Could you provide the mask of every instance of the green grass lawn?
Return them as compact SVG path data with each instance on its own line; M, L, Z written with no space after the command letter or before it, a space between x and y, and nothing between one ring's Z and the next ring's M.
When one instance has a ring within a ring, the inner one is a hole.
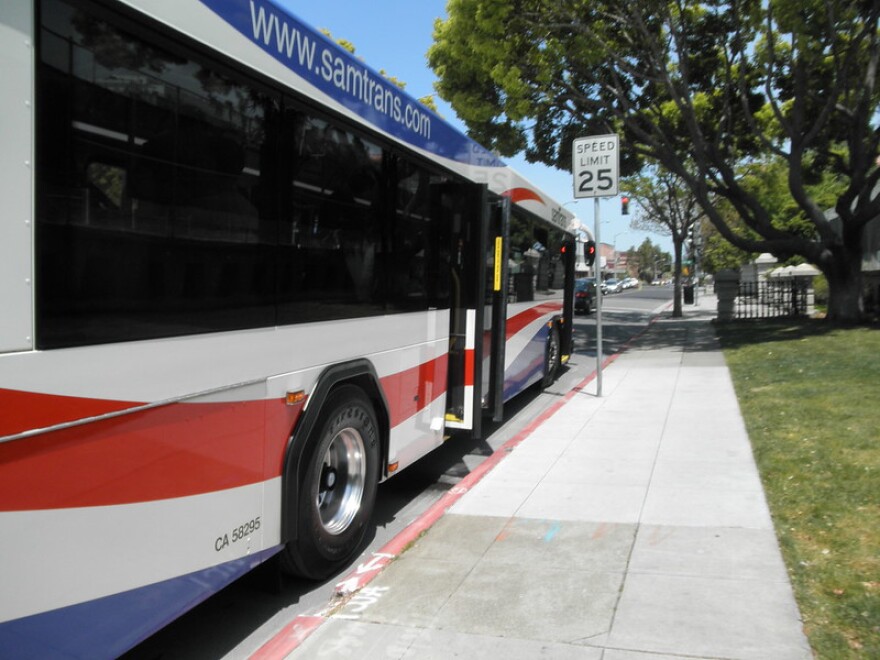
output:
M821 321L782 323L736 323L717 326L732 376L809 640L818 658L880 658L880 329L840 328Z

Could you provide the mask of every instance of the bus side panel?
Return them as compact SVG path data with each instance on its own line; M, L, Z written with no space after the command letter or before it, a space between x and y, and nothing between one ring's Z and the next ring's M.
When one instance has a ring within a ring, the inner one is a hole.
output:
M146 601L161 612L181 612L203 599L225 583L259 562L252 557L279 545L280 471L266 474L264 454L282 454L290 430L268 435L265 427L288 430L302 407L289 407L278 401L253 401L236 403L176 404L0 443L0 525L7 532L0 536L0 556L14 559L0 562L0 580L18 596L0 601L0 621L7 621L105 598L113 594L131 592L133 612L135 599L161 593L187 595L170 602ZM235 568L220 572L221 579L206 580L203 573L224 564ZM0 624L0 639L9 640L7 624ZM55 644L67 638L60 630L52 638ZM176 587L179 577L187 587Z
M33 348L32 234L33 222L32 189L33 159L33 89L34 67L33 12L30 1L0 2L0 60L3 64L3 92L0 96L0 173L0 197L3 201L0 217L0 323L0 353Z
M16 605L33 605L39 597L41 607L64 594L83 594L101 588L110 594L0 623L0 658L116 657L218 591L280 550L280 545L261 550L257 534L232 542L238 527L229 521L247 518L263 502L263 484L195 498L182 498L146 504L35 512L0 513L0 524L11 533L3 535L0 553L16 552L15 575L3 577L7 589L16 594ZM204 539L214 538L205 550L218 556L238 554L234 559L179 575L186 535L203 533ZM118 585L134 576L148 580L148 573L176 576L115 593ZM266 490L280 498L279 478L266 485ZM79 543L85 535L94 547L88 548ZM232 544L241 546L239 552L227 552Z
M411 464L442 443L443 433L448 365L448 338L419 348L420 358L417 366L407 369L396 376L394 385L387 379L382 379L382 386L390 403L390 391L396 391L397 410L393 405L391 412L391 432L389 441L388 464L397 464L398 471Z
M267 379L261 386L230 387L188 402L170 403L134 412L118 409L112 401L96 401L85 409L110 414L90 422L68 410L61 418L75 422L25 437L7 436L0 444L0 524L6 532L0 536L0 556L16 559L0 563L0 581L20 597L0 602L0 657L19 657L32 642L34 658L53 653L40 644L69 644L71 653L107 648L112 655L141 640L272 555L281 547L281 470L289 436L304 405L284 405L286 391L312 391L322 365ZM373 344L374 352L368 353L385 392L392 426L390 459L405 466L442 442L442 420L445 403L448 311L437 312L361 322L360 340ZM63 400L63 396L0 390L0 406L27 399L34 414ZM231 370L237 362L235 346L250 346L248 365L261 361L253 333L227 336L224 362ZM121 391L127 381L115 376L139 370L137 365L104 360L100 383L114 382ZM302 327L263 333L287 335L287 343L314 346L311 332ZM417 327L422 340L403 348L374 351L379 346L403 345L389 325L411 338ZM39 354L0 359L1 367L34 363ZM129 350L128 359L138 364L151 352ZM89 354L117 353L118 345L89 349ZM46 427L36 417L25 421L31 430ZM191 360L200 361L196 351L182 351ZM102 621L102 627L84 626L82 621ZM39 362L66 352L43 353ZM132 394L144 387L141 381L132 383ZM335 334L325 327L322 335L327 339Z

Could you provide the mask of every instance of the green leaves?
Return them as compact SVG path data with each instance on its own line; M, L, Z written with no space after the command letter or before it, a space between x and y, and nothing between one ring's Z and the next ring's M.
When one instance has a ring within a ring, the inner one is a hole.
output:
M429 62L440 78L436 90L451 103L476 139L506 155L525 149L528 158L568 169L572 137L613 132L623 135L622 175L632 175L647 158L681 177L721 235L744 251L802 255L823 269L833 292L847 308L831 304L832 313L855 318L859 311L858 270L846 266L861 259L860 229L880 213L880 200L871 194L880 181L876 158L880 144L878 74L880 70L879 3L853 0L678 0L450 0L447 20L437 22ZM741 179L743 168L772 158L783 164L791 221L779 223L778 204L766 205ZM833 205L847 229L848 243L842 246L823 211ZM838 199L815 196L815 183L834 180Z

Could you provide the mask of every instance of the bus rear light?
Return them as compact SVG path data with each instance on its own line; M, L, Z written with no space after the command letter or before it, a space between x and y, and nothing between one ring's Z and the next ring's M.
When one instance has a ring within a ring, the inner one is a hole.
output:
M286 394L285 401L288 406L294 406L300 404L305 401L306 395L304 391L301 390L297 391L288 391Z

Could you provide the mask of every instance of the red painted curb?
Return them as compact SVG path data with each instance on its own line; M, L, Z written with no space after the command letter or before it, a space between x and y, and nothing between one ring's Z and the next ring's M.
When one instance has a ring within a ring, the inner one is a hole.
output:
M326 620L323 616L297 616L285 627L251 656L251 660L271 660L282 658L293 650Z

